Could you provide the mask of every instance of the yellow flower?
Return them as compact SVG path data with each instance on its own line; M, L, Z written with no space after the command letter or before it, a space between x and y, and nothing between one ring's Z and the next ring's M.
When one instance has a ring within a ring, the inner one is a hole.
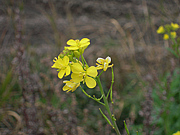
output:
M173 30L177 30L179 27L179 25L177 24L171 23L171 26Z
M84 39L78 40L79 39L75 40L71 39L67 41L67 45L70 45L70 47L66 47L66 49L71 50L76 50L81 49L87 47L90 43L90 39L86 38L82 38Z
M157 31L158 34L163 34L165 31L164 27L162 26L160 26Z
M170 39L169 38L169 35L168 34L164 34L164 35L163 39L166 40Z
M178 132L171 134L174 135L180 135L180 131L176 131Z
M176 32L171 32L170 35L171 33L171 38L176 38Z
M98 73L96 67L92 66L88 68L85 70L83 68L81 64L79 63L75 63L70 67L72 68L72 72L73 72L71 75L72 80L76 83L78 83L82 81L86 83L87 87L92 88L94 88L96 86L96 82L92 77L96 78L94 77L96 77Z
M96 67L99 71L99 69L104 69L102 70L106 71L108 67L112 67L113 65L114 64L110 65L109 65L111 62L111 58L109 56L105 59L101 58L99 58L95 61L99 62L95 64L98 66Z
M64 87L63 86L63 91L67 91L67 92L71 91L74 92L80 85L80 83L77 83L73 82L72 78L70 81L65 80L65 81L62 82L65 83L66 83Z
M66 56L65 55L63 59L59 58L57 60L56 56L54 60L52 60L56 63L52 64L54 65L50 67L54 68L58 69L58 72L59 70L58 76L61 80L65 74L65 76L66 76L70 74L70 73L69 58Z

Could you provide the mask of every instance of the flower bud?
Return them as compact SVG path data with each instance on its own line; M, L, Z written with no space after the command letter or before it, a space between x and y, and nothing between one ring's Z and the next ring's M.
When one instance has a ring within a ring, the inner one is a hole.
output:
M80 56L80 52L76 51L74 51L74 54L76 58L79 58Z
M171 26L172 30L177 31L175 30L179 29L179 25L177 24L171 23Z
M158 34L162 34L165 33L165 30L163 26L160 26L157 31Z
M176 32L171 32L170 35L171 33L171 38L176 38Z
M164 34L164 35L163 39L166 40L170 39L169 38L169 35L168 34Z

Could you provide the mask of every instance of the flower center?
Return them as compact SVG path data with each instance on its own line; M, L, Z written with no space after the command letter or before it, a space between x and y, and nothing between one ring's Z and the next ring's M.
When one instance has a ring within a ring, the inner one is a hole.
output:
M60 69L63 70L67 69L66 68L66 66L62 65L60 65Z
M76 40L76 43L78 47L80 47L80 43L79 40Z

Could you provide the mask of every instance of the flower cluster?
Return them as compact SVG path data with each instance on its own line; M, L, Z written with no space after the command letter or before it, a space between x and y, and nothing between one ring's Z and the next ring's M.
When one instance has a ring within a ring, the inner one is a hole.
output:
M163 39L166 40L168 40L170 38L175 39L176 37L176 30L180 29L179 28L179 25L175 23L170 23L172 24L168 24L164 26L160 26L157 30L157 33L160 34L164 34L164 35Z
M70 45L65 47L64 48L64 49L57 58L55 57L53 61L55 63L50 67L57 69L58 73L58 77L61 79L71 74L71 78L72 79L63 81L64 84L63 91L68 91L66 92L72 91L72 92L76 90L80 85L81 82L86 84L88 88L94 88L96 85L96 78L98 74L97 70L104 69L102 70L106 71L108 67L112 67L114 65L108 65L111 63L111 59L109 56L105 59L101 58L98 58L97 61L98 62L96 67L94 66L89 66L83 56L84 51L90 44L90 39L86 38L84 38L80 40L75 40L71 39L67 41L67 45ZM80 61L80 56L81 58L82 61Z

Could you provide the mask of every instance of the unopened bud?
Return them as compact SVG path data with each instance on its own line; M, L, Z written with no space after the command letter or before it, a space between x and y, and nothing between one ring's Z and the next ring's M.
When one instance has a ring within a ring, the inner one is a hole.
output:
M74 54L76 58L79 58L80 56L80 52L76 51L74 51Z

